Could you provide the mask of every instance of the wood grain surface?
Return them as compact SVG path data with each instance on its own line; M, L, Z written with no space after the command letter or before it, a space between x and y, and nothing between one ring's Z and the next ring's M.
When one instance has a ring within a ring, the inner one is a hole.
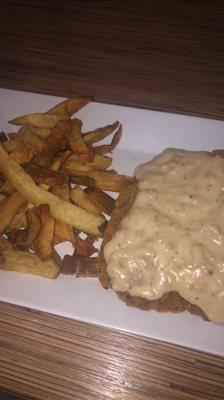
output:
M56 400L91 399L153 400L212 399L223 399L224 391L224 359L210 355L153 340L143 338L62 318L15 306L0 303L0 388L9 390L36 399Z
M66 96L70 96L75 93L92 95L98 101L145 108L198 115L224 119L224 2L220 0L207 1L201 0L192 1L180 0L153 0L147 1L137 0L73 0L40 0L36 1L14 0L1 0L0 49L0 62L1 68L0 85L9 88Z

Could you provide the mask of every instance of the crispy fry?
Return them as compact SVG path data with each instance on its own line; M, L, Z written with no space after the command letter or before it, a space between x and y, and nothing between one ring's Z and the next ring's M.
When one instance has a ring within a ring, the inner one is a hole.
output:
M70 198L74 203L80 207L85 209L95 214L101 214L101 212L97 206L93 201L89 195L83 191L80 187L76 186L76 187L70 190Z
M75 250L75 254L79 257L89 257L94 254L97 250L94 246L94 244L95 240L91 238L87 237L86 239L82 239L79 237L77 237L76 242Z
M20 139L21 143L25 144L29 144L34 150L37 155L40 155L45 145L45 144L44 140L37 136L33 133L30 131L29 127L25 127L27 126L23 127L22 127L19 132L20 132Z
M76 243L76 237L72 226L59 221L55 220L54 243L55 244L61 243L67 241L68 241L72 243L74 246Z
M13 119L8 122L13 125L30 126L42 128L52 128L57 124L59 120L69 118L63 113L56 113L58 114L53 113L49 114L41 113L33 113L35 114L30 114L22 116Z
M105 126L83 134L83 138L86 144L92 144L100 141L104 139L111 134L119 127L119 121L116 121L116 122L110 125Z
M27 232L26 241L28 246L30 246L34 241L37 237L40 231L41 227L41 222L35 211L34 207L33 209L31 209L27 210L26 214L27 222Z
M86 176L74 174L73 173L70 177L70 182L73 184L82 185L80 186L94 187L95 185L95 180L93 178Z
M9 249L13 249L13 246L11 242L10 242L5 238L1 236L0 237L0 251Z
M44 139L48 137L51 132L51 128L41 128L37 127L29 126L30 131L41 138L43 138Z
M6 179L4 175L2 174L0 174L0 186L2 186L6 181Z
M56 187L52 187L50 191L51 191L51 193L63 200L67 202L70 202L70 197L69 188L68 186L63 188Z
M74 275L76 271L76 262L77 258L75 254L71 255L73 256L67 255L65 255L63 259L61 268L60 273L67 275Z
M13 186L11 184L9 180L6 180L4 184L2 185L1 185L0 189L0 193L7 194L12 194L15 190Z
M25 201L21 194L18 192L14 191L11 195L3 200L0 204L0 233L3 233L5 229L9 224Z
M22 250L28 250L28 247L26 242L27 230L25 229L17 229L9 232L8 231L7 237L10 242L19 249Z
M29 145L24 145L24 146L12 151L10 155L15 161L19 164L29 163L32 158L34 154L34 152L33 148ZM0 187L0 192L3 193L8 194L12 194L14 191L14 189L10 182L11 181L6 180L4 184Z
M15 216L7 226L5 230L6 233L13 230L24 228L27 226L26 209L26 202L18 211Z
M50 167L52 161L52 157L51 156L47 156L38 155L34 156L32 160L32 164L42 167L46 167L46 168Z
M68 138L69 145L72 151L80 155L80 159L84 162L88 162L92 161L94 155L93 152L92 148L89 147L84 141L81 132L81 121L77 119L73 119L75 120L72 120L72 129L70 134Z
M20 139L18 134L16 134L16 138L14 139L12 139L8 141L3 142L2 144L6 151L10 153L11 152L14 150L15 150L21 147L21 144Z
M0 193L0 202L4 200L6 197L6 195L2 193Z
M78 171L75 173L82 175L87 176L94 179L95 183L95 184L98 188L106 191L110 191L119 192L124 185L125 185L132 182L133 178L130 177L125 175L121 175L117 173L114 171L88 171L84 172Z
M85 191L91 198L100 210L102 212L108 215L111 215L111 213L115 205L115 199L113 198L109 195L101 190L97 188L86 188Z
M49 210L49 205L47 204L42 204L35 208L35 212L39 219L40 219L41 227L39 233L34 242L35 248L36 251L38 255L42 260L46 260L50 258L52 251L53 247L54 231L54 218L50 215Z
M45 145L42 150L41 154L44 155L53 155L59 151L61 147L61 144L64 138L69 135L70 132L72 127L72 123L71 120L69 120L63 119L65 120L60 120L54 128L52 128L50 135L47 137L45 141Z
M58 275L60 271L60 267L56 264L54 260L50 258L46 261L42 261L38 256L33 253L26 251L12 250L8 249L6 250L0 250L4 257L4 262L0 265L0 269L10 271L14 271L29 274L41 276L45 278L51 279L55 279Z
M0 172L3 172L10 181L14 187L18 188L18 189L25 199L35 205L39 205L45 203L49 204L51 215L61 221L71 225L88 233L98 235L100 231L100 226L104 223L105 219L101 216L95 215L72 204L56 197L56 196L37 186L29 175L10 157L0 143Z
M62 113L67 115L71 117L71 116L86 105L91 101L94 100L90 97L73 97L60 103L51 109L46 113L50 114L53 113L57 114L58 113Z
M89 257L87 258L83 257L81 258L77 257L76 262L76 277L96 277L98 276L96 266L97 261L97 257Z
M104 154L111 153L118 144L121 138L122 134L122 125L120 125L119 129L118 129L113 138L111 142L111 144L102 145L94 147L94 151L98 154Z
M52 171L59 171L66 160L67 160L71 153L71 151L65 151L64 153L55 158L53 162L51 167Z
M80 157L77 154L73 153L66 161L63 166L63 170L64 169L70 173L74 174L78 171L85 172L85 171L98 170L105 170L110 166L112 162L112 158L110 157L105 156L96 154L91 162L88 162L84 163L80 161Z
M69 175L64 172L60 172L52 171L51 169L38 166L31 164L27 164L24 168L24 169L33 179L36 183L41 184L45 184L53 187L60 188L64 188L68 186L69 180Z
M29 163L32 159L34 155L34 150L32 146L28 144L26 144L17 149L13 150L10 155L17 163L21 165L22 164Z

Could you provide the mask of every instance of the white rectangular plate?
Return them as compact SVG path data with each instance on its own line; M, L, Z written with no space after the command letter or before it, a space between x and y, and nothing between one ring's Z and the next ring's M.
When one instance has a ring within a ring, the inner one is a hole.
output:
M199 317L192 315L187 312L176 314L166 313L160 314L153 311L148 312L130 308L117 299L116 295L110 290L103 290L97 280L89 278L76 279L72 276L59 276L58 280L52 281L38 277L11 272L0 271L0 300L94 324L121 330L217 354L224 355L224 326L204 321ZM137 164L148 160L165 148L170 147L182 148L192 150L210 150L224 147L224 122L220 121L192 117L97 103L91 103L76 115L84 121L84 129L89 130L119 120L123 123L124 134L120 144L114 153L114 165L120 172L132 174L134 168ZM8 125L7 121L17 116L28 113L45 111L63 99L57 97L0 89L0 128L6 132L15 131L15 127ZM70 245L63 244L63 253L71 251Z

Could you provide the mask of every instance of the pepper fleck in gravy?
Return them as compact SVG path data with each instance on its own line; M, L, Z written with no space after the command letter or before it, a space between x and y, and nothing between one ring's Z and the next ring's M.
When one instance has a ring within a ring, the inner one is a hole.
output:
M107 265L107 272L111 280L112 288L116 291L125 291L132 295L138 296L151 300L157 299L169 291L177 291L180 295L191 303L199 306L211 321L224 323L224 160L221 156L212 157L206 152L197 152L174 149L167 149L151 161L138 167L135 172L139 187L139 191L129 213L122 219L120 228L104 248L104 254Z

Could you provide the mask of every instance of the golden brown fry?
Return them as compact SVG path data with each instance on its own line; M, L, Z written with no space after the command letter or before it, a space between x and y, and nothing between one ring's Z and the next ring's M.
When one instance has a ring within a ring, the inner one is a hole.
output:
M97 261L97 257L89 257L87 258L83 257L81 258L77 257L76 262L76 277L96 277L98 276L96 266Z
M76 119L72 120L72 129L70 134L69 135L68 139L69 145L72 151L78 154L79 154L80 158L82 162L88 162L92 161L94 155L93 152L92 148L89 147L84 141L81 132L81 128L82 124L80 120Z
M91 198L100 210L102 212L108 215L110 215L115 205L115 199L113 198L109 195L101 190L97 188L86 188L85 191Z
M0 202L4 200L6 197L6 195L2 193L0 193Z
M35 212L39 219L40 219L41 227L39 233L34 242L36 252L38 255L42 260L46 260L50 258L52 251L53 247L54 233L54 218L50 215L49 210L49 205L47 204L42 204L35 208Z
M95 185L95 180L93 178L86 176L74 174L73 173L70 177L70 180L71 184L75 184L83 186L92 187L96 186Z
M89 211L95 214L101 214L101 212L97 206L93 201L89 195L83 191L80 187L76 186L76 187L70 190L70 198L74 203L80 207Z
M10 242L5 238L1 236L0 237L0 251L9 249L13 249L13 246L11 242Z
M215 156L220 155L218 156L224 157L224 150L222 149L215 149L217 150L213 150L211 153L211 156Z
M13 230L7 233L7 239L15 246L19 249L22 250L27 250L29 249L26 242L27 230L25 229L15 229L17 230Z
M68 186L63 188L56 187L52 187L50 191L51 191L51 193L63 200L67 202L70 202L70 197L69 188Z
M51 167L52 171L59 171L63 165L66 160L67 160L71 153L71 151L65 151L64 153L55 158L53 162Z
M104 139L108 136L113 133L113 131L117 129L119 126L119 121L116 121L116 122L110 125L105 126L83 134L83 138L86 144L92 144L100 141Z
M86 239L82 239L79 237L77 237L75 249L75 254L79 257L89 257L95 253L97 252L97 250L94 246L94 244L95 240L91 238L87 237Z
M63 119L65 120L60 120L54 128L53 127L50 134L45 140L45 145L42 150L41 154L44 155L53 155L57 153L60 150L62 142L65 137L69 136L70 132L71 132L72 124L71 120L69 120Z
M26 144L17 149L13 150L10 154L10 155L17 163L21 165L22 164L29 163L32 159L34 155L34 150L32 146L28 144Z
M27 126L31 126L41 128L52 128L57 124L59 120L69 118L63 113L56 113L58 114L53 113L49 114L41 113L33 113L35 114L30 114L18 117L14 119L9 121L10 124L16 125Z
M48 137L51 132L51 128L41 128L37 127L29 126L30 131L41 138L43 138L44 139Z
M55 244L61 243L67 241L68 241L72 243L74 246L76 243L76 237L72 226L59 221L55 220L54 243Z
M84 171L99 170L105 170L110 166L112 162L112 158L110 157L105 156L97 154L96 154L91 162L88 162L84 163L80 161L80 157L77 154L73 153L66 161L63 166L63 168L67 171L72 174L76 174L77 171L86 172Z
M41 227L41 222L39 218L36 213L34 208L27 210L26 214L27 222L27 231L26 242L28 246L31 246L34 241L37 237L40 231Z
M22 127L19 132L20 132L20 139L21 143L31 145L37 155L40 155L45 145L45 144L44 140L32 133L29 128L25 126L26 127Z
M14 217L11 221L7 226L5 230L6 234L7 233L10 231L19 229L24 228L27 226L26 209L26 202L18 211Z
M14 150L15 150L21 147L21 145L20 138L18 134L15 135L17 135L15 139L12 139L8 141L2 143L2 144L6 151L10 153L11 152Z
M34 153L34 152L33 148L29 145L24 145L19 148L11 152L10 156L19 164L29 163L33 157ZM0 187L0 192L3 193L8 194L12 194L14 191L14 189L10 182L7 179L4 184Z
M45 184L53 187L60 188L64 188L68 186L69 182L69 175L65 172L60 172L52 171L51 169L38 166L31 164L27 164L24 168L24 169L33 179L37 184Z
M0 204L0 233L3 233L6 228L14 217L20 208L25 202L24 198L22 196L19 192L14 191L13 193L3 200Z
M68 99L57 105L51 109L47 112L48 114L55 113L55 114L59 113L63 113L71 117L71 116L86 105L91 101L94 100L90 97L75 97Z
M94 147L94 149L95 153L100 154L104 154L111 153L118 144L121 138L122 132L122 126L121 124L118 130L115 134L111 142L111 144L102 145Z
M7 178L11 181L12 185L18 189L25 199L34 205L38 205L46 203L49 204L51 215L55 218L86 232L91 234L98 235L102 225L105 221L104 217L93 214L59 198L43 189L37 186L29 175L11 158L0 144L0 172L4 173Z
M32 164L42 167L46 167L46 168L50 167L52 161L52 157L51 156L47 156L38 155L34 156L32 160Z
M7 194L12 194L15 190L13 186L11 184L9 180L6 180L4 184L2 185L1 185L0 189L0 193Z
M55 279L58 275L60 271L60 267L56 264L54 260L50 258L46 261L42 261L36 254L26 251L12 250L8 249L6 250L1 250L1 252L4 257L4 262L0 264L0 269L10 271L14 271L29 274L41 276L45 278L51 279Z
M85 172L77 171L77 174L84 175L93 178L95 182L95 186L96 186L100 189L107 191L111 191L118 192L127 184L132 182L133 178L130 177L125 175L121 175L117 173L114 171L89 171Z

